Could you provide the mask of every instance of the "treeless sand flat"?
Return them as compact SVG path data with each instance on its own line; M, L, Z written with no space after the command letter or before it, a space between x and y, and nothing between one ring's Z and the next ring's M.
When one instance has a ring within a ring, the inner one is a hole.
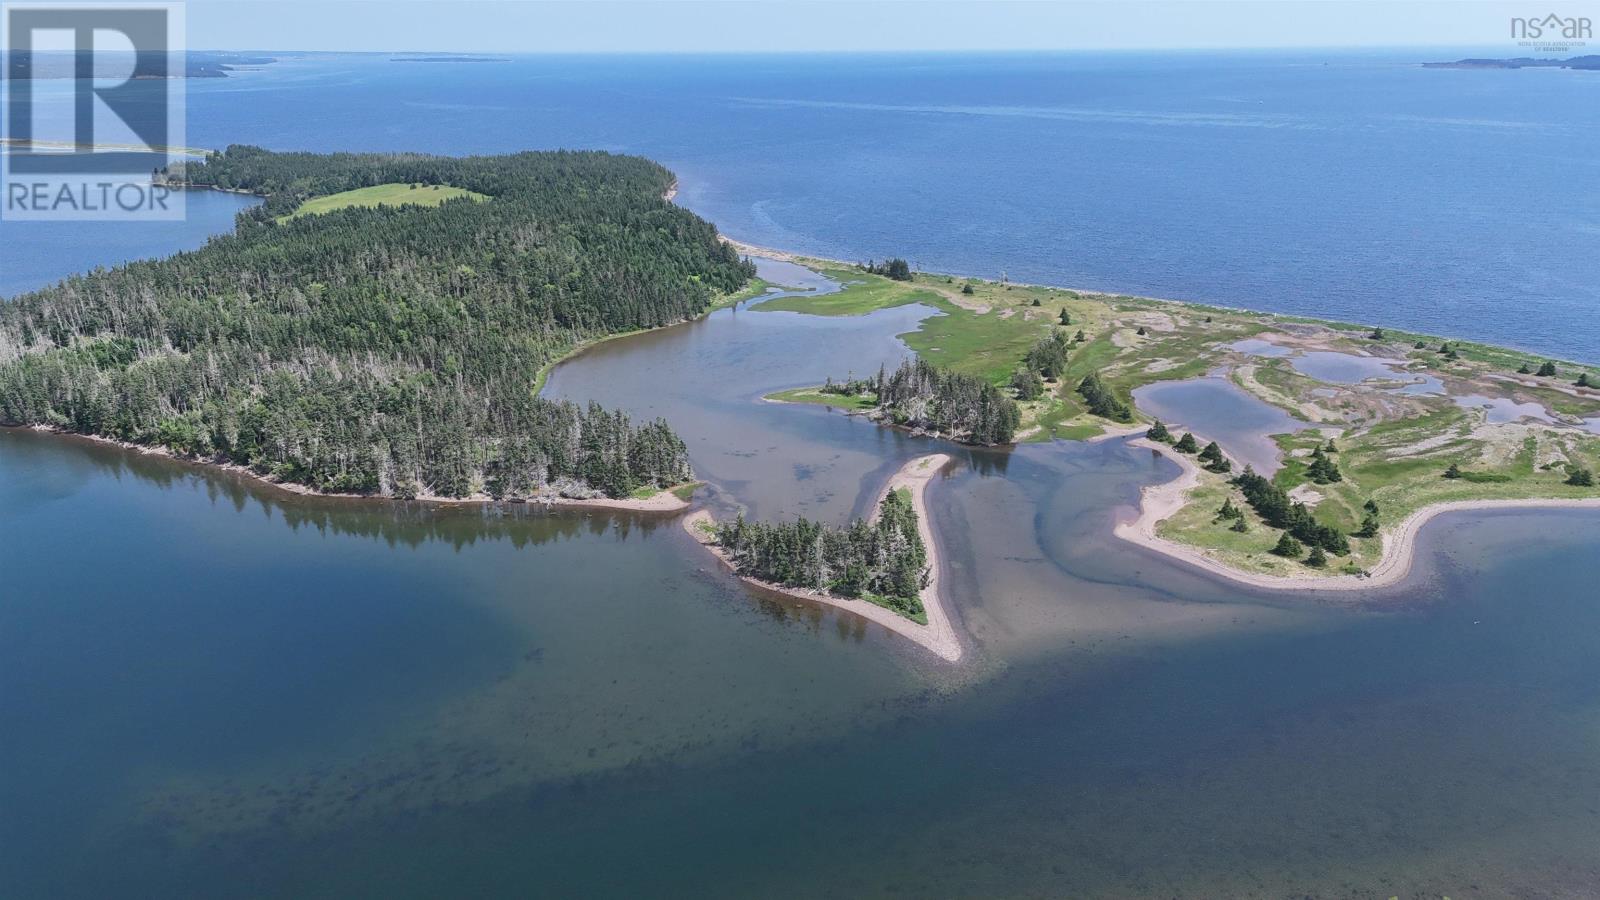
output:
M921 625L891 610L863 600L842 597L814 590L786 587L739 575L742 580L772 591L829 605L861 616L913 641L946 661L955 662L962 658L964 651L942 592L939 548L930 524L926 494L929 484L952 458L944 454L933 454L911 460L890 478L878 496L879 501L891 490L908 488L918 520L918 529L926 549L930 576L920 595L928 621L928 625ZM731 570L732 562L724 551L713 544L700 526L714 521L707 510L698 510L683 519L684 528Z

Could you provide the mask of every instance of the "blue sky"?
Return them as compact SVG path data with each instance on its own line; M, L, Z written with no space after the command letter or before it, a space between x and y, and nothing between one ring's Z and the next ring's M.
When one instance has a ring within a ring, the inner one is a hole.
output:
M1096 2L1051 2L1047 0L870 0L825 2L789 0L347 0L188 0L188 44L195 49L416 50L500 52L602 52L1024 50L1167 48L1485 46L1505 43L1509 17L1559 13L1600 18L1600 2L1501 2L1494 0L1131 0Z

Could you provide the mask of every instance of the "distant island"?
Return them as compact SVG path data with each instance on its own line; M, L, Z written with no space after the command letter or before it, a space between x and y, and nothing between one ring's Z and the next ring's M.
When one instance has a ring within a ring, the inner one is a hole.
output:
M182 73L162 72L154 61L129 53L97 51L82 54L90 59L96 77L121 77L127 72L129 59L135 57L132 78L136 80L159 78L224 78L237 68L269 65L278 61L276 57L217 51L190 51L185 56L185 69ZM78 55L69 51L35 53L12 51L7 54L6 76L21 80L72 79L77 77Z
M1585 70L1600 70L1600 55L1588 55L1561 59L1548 59L1524 57L1497 59L1489 58L1470 58L1449 62L1426 62L1421 65L1425 68L1465 69L1498 69L1553 68Z

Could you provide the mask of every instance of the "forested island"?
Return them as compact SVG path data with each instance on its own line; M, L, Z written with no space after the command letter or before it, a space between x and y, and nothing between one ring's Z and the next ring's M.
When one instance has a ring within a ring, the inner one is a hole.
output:
M1017 404L1000 389L981 378L941 369L921 359L907 360L891 374L881 370L874 378L828 382L815 390L824 396L856 399L868 416L878 421L964 443L987 446L1011 443L1021 417Z
M161 54L108 51L102 49L91 51L5 51L6 76L16 80L73 79L85 65L99 78L119 79L128 77L128 67L133 66L133 79L188 78L225 78L238 67L257 67L278 62L276 57L224 51L189 51L183 55L183 72L169 71L167 59Z
M712 225L662 199L674 176L649 160L597 152L544 152L452 159L416 154L279 153L237 146L158 176L176 186L249 192L265 201L240 215L236 231L190 253L88 273L0 305L0 423L54 428L248 468L254 474L320 491L390 497L621 497L682 483L691 477L683 443L664 422L632 423L623 413L542 400L536 390L544 368L591 339L670 324L698 315L752 278L754 267L720 239ZM429 201L364 203L374 189Z
M684 528L739 577L762 588L844 609L911 640L946 661L958 661L965 651L940 587L938 544L930 527L927 489L952 460L946 454L932 454L906 462L884 485L872 517L839 527L804 519L773 523L750 522L741 516L730 523L717 523L706 508L697 510L682 519Z
M1600 55L1587 55L1563 59L1523 57L1511 58L1467 58L1449 62L1431 62L1423 63L1424 68L1465 69L1499 69L1554 68L1584 70L1600 70Z

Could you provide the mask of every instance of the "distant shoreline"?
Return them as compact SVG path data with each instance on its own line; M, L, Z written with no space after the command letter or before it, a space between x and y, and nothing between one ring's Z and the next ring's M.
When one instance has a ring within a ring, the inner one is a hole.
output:
M918 524L918 530L926 549L929 579L919 595L929 624L922 625L885 607L862 600L843 597L819 591L788 587L737 574L727 553L712 542L701 526L714 522L709 510L700 509L682 519L686 531L741 580L769 591L824 604L858 615L912 641L946 662L960 662L965 652L945 602L940 575L941 554L930 522L926 493L931 482L952 459L946 454L936 453L910 460L890 477L877 496L879 503L890 491L905 488L909 491Z

